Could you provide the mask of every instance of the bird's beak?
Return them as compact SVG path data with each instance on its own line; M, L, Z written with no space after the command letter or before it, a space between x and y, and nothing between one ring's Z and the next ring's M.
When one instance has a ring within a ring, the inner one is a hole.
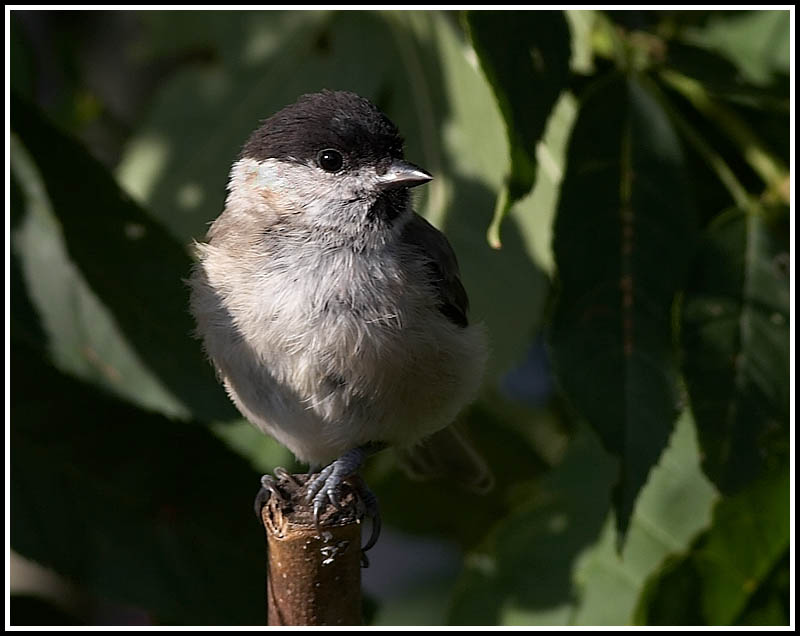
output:
M431 174L415 165L405 161L395 159L383 175L378 175L378 188L385 190L407 187L414 187L428 182L434 178Z

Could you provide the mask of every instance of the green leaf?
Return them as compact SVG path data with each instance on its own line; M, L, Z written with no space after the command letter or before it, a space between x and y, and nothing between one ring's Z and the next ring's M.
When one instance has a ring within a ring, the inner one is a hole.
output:
M185 417L190 410L200 419L228 419L235 413L202 353L199 343L191 338L193 324L187 309L189 291L182 279L188 275L191 261L186 251L121 190L104 168L75 141L46 121L36 108L17 96L12 96L12 131L18 138L11 165L24 193L26 213L14 238L27 281L50 340L51 350L59 367L97 382L142 405Z
M679 92L710 120L718 126L725 136L735 143L741 153L742 157L761 178L769 190L782 195L788 203L788 189L785 185L788 181L788 168L763 142L759 136L734 109L712 98L702 83L671 70L665 69L660 72L660 79Z
M736 65L745 79L756 84L765 85L772 81L776 74L782 74L788 77L790 68L790 12L786 10L766 10L760 11L746 10L742 11L712 12L704 26L686 30L684 37L688 42L717 52L725 56Z
M662 625L698 624L729 625L758 616L748 604L763 587L773 585L776 566L781 571L788 571L789 563L784 557L789 544L789 470L785 467L767 475L734 497L722 499L716 507L712 527L697 540L685 557L669 559L660 571L649 580L636 612L636 619L639 624ZM787 605L788 586L779 585L776 591L779 606ZM765 615L774 620L776 612L772 611ZM783 624L788 624L788 613L783 616Z
M16 254L12 251L9 257L9 279L13 309L10 313L10 333L15 339L36 350L41 354L45 354L47 343L47 337L43 329L37 312L27 293L18 293L25 285L22 268ZM10 195L11 211L11 224L12 232L16 231L18 226L24 215L24 195L13 172L10 179L11 191Z
M563 11L470 11L465 14L470 38L483 70L492 88L499 107L504 117L510 152L510 170L495 207L494 217L489 232L489 240L493 247L500 248L499 225L510 208L530 191L536 179L536 147L544 131L547 120L560 94L567 84L570 58L570 33Z
M716 493L700 469L699 453L692 420L688 413L680 419L668 446L637 502L625 548L620 556L615 549L614 526L608 512L615 471L614 462L603 450L598 440L586 430L581 430L571 444L563 462L539 482L518 487L512 500L519 502L517 509L493 527L486 545L467 556L465 570L458 585L451 610L452 621L460 624L562 625L617 625L630 623L636 603L648 577L659 568L665 556L684 552L695 538L709 524Z
M574 578L578 587L580 601L572 617L572 622L583 625L626 625L632 622L637 602L648 579L668 555L683 554L700 533L709 526L718 494L701 470L699 449L694 424L689 413L685 411L677 423L669 445L651 474L636 503L624 549L619 553L615 547L614 525L610 517L598 543L584 553L575 568Z
M775 111L785 115L789 110L789 80L770 86L756 86L744 80L738 72L737 67L726 57L712 50L676 40L669 43L666 66L698 81L711 96L732 103L739 104L766 111Z
M732 210L716 219L704 235L684 298L681 320L681 339L684 372L704 454L704 470L723 492L735 492L752 481L770 461L788 453L790 384L789 371L789 242L787 228L768 223L761 215Z
M505 231L504 249L498 253L486 244L485 231L496 194L502 186L509 152L502 120L490 87L467 53L469 47L453 13L433 11L345 11L326 14L311 12L258 12L247 16L246 24L228 12L209 14L219 23L208 38L215 50L223 51L216 63L177 72L155 95L152 108L123 155L118 173L122 185L151 211L182 244L203 236L210 221L223 210L227 176L239 150L258 122L306 93L325 87L352 90L372 100L396 123L406 140L406 156L435 175L432 182L414 193L417 210L447 234L455 250L470 299L470 320L486 323L493 349L487 378L492 380L522 359L540 320L549 280L534 259L527 237L548 233L548 209L533 208L541 201L525 201ZM159 14L164 33L185 29L183 12ZM560 147L551 151L558 158Z
M265 621L264 534L252 512L252 501L258 486L258 474L197 422L179 423L157 414L141 410L85 383L58 372L23 343L13 341L11 358L14 392L11 409L11 549L50 568L102 596L148 609L156 620L186 624L257 624Z
M571 93L566 92L562 94L552 112L542 139L537 147L538 166L536 183L530 194L519 201L509 213L509 220L517 223L531 259L540 266L552 278L555 272L555 265L552 250L552 232L558 198L566 160L567 143L578 112L578 103ZM510 247L506 244L503 251Z
M619 532L623 536L637 495L664 448L678 412L677 370L672 348L671 306L684 278L692 248L694 222L681 148L665 113L634 77L613 75L598 82L584 100L571 138L554 231L554 245L560 288L549 335L555 374L570 404L598 432L606 448L621 460L620 475L614 498Z
M465 569L454 595L450 622L459 625L491 625L512 623L565 624L569 619L573 599L572 565L580 552L595 541L606 515L614 471L613 462L590 432L584 429L573 440L561 465L539 481L517 490L514 498L520 502L516 509L492 528L484 548L467 555Z

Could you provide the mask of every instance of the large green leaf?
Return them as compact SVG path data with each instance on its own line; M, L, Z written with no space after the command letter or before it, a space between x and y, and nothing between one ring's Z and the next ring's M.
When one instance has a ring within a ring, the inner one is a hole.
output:
M12 138L12 182L19 193L17 203L12 203L12 210L19 217L12 230L12 248L19 264L19 278L11 281L12 302L19 302L20 285L28 284L30 291L33 316L44 330L39 334L26 337L26 342L47 354L59 369L102 386L142 406L173 415L185 416L188 410L162 384L136 353L108 310L93 292L69 256L58 224L43 186L41 176L31 158L16 138ZM12 319L12 333L18 336L29 330L30 321Z
M632 623L637 602L645 587L647 580L668 555L683 554L698 534L708 527L718 495L702 471L695 427L691 415L685 411L677 423L669 445L651 474L636 503L627 540L621 554L616 550L614 524L610 517L598 543L584 553L576 566L574 576L579 592L580 602L571 619L577 625L624 625Z
M751 600L764 588L770 591L768 598L778 603L778 607L788 607L788 585L774 585L775 571L788 572L789 564L785 557L790 538L790 487L788 466L768 474L734 497L721 500L715 509L712 527L695 542L688 554L667 560L662 569L650 579L637 609L636 618L640 624L691 624L730 625L743 620L749 621L761 619L771 623L788 624L789 615L779 610L757 614Z
M499 225L512 206L529 192L535 183L537 167L536 146L543 134L549 116L560 94L567 84L570 58L570 33L563 11L470 11L465 15L470 37L482 69L491 85L504 118L510 151L510 170L495 207L495 214L488 238L494 247L500 247Z
M606 448L621 460L620 475L614 497L619 530L623 535L637 495L664 448L678 412L677 372L672 347L671 306L683 282L692 247L694 222L681 148L665 113L634 77L614 75L599 81L584 99L571 139L554 232L554 249L561 288L552 320L550 338L555 374L569 402L598 432Z
M125 188L151 210L181 243L203 236L210 221L222 211L229 169L243 143L260 121L305 93L327 88L353 90L373 100L397 124L406 140L406 156L433 173L436 179L416 192L418 210L447 234L456 251L471 304L470 319L487 324L492 346L490 380L522 359L539 319L548 284L517 227L526 223L526 236L547 232L548 211L534 208L538 201L528 201L506 229L503 251L497 252L486 245L485 232L497 191L502 187L509 152L502 119L490 88L467 54L468 45L453 13L420 11L349 11L330 14L311 12L247 12L246 20L224 11L210 14L220 24L207 35L209 44L222 53L215 63L190 69L173 76L154 97L153 106L125 152L118 173ZM167 23L158 32L176 32L177 39L186 28L182 16L167 13L147 18Z
M596 540L607 512L614 470L613 462L590 432L584 430L573 440L562 464L538 482L518 487L513 494L519 504L514 512L501 520L491 529L484 547L467 555L465 570L456 589L451 609L451 622L458 625L531 624L566 624L573 607L572 567L579 553Z
M690 416L681 417L668 447L637 502L623 554L616 553L613 522L607 513L614 476L614 463L595 438L583 430L573 442L563 463L536 485L517 489L515 499L525 502L493 528L486 546L470 554L450 611L454 623L465 624L566 625L615 625L631 623L635 605L648 577L659 567L667 555L682 553L709 523L716 493L700 469L698 448Z
M695 261L683 305L681 332L684 371L704 455L703 469L723 492L734 492L752 481L767 463L788 452L788 437L790 388L789 369L789 253L788 222L784 221L784 227L769 223L760 215L731 210L718 218L707 230Z
M157 414L141 410L81 381L60 373L20 340L12 342L13 396L11 407L10 526L11 548L19 553L52 569L103 597L145 608L155 620L181 624L259 624L265 621L264 535L252 513L252 499L258 484L258 474L198 423L180 424Z
M191 261L186 251L119 188L106 170L75 141L47 122L35 107L15 95L12 99L12 131L20 142L14 153L14 168L30 208L15 240L31 292L49 335L55 358L66 369L97 381L142 405L185 416L189 410L201 419L230 418L234 412L196 341L191 338L193 323L187 310L188 290L182 279L188 275Z

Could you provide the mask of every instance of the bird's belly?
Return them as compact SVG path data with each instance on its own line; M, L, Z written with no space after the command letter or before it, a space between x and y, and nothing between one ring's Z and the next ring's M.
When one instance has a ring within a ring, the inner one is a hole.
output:
M223 372L229 393L245 417L286 446L301 460L318 464L327 463L353 447L372 441L380 441L405 446L449 424L463 405L472 397L480 380L484 357L482 337L471 328L455 328L438 319L425 325L402 325L392 321L365 323L356 315L339 312L335 317L279 343L280 351L262 351L247 362L231 365Z
M274 261L255 287L234 286L224 305L218 305L209 323L206 345L221 374L231 398L246 418L290 449L301 460L322 465L353 447L375 440L406 446L446 426L477 391L486 355L483 332L478 327L457 327L438 311L435 299L427 288L409 284L409 276L389 258L317 263L314 271L294 272L287 268L278 271Z

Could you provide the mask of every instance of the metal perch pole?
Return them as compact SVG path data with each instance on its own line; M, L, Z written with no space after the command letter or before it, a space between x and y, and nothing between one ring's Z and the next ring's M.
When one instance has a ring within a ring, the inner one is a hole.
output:
M314 523L312 506L305 500L305 484L309 475L283 475L277 480L272 494L262 510L262 517L267 535L268 562L267 569L268 624L288 626L339 625L358 625L362 624L361 603L361 528L358 499L353 489L345 490L338 508L331 505L321 514L318 529Z

